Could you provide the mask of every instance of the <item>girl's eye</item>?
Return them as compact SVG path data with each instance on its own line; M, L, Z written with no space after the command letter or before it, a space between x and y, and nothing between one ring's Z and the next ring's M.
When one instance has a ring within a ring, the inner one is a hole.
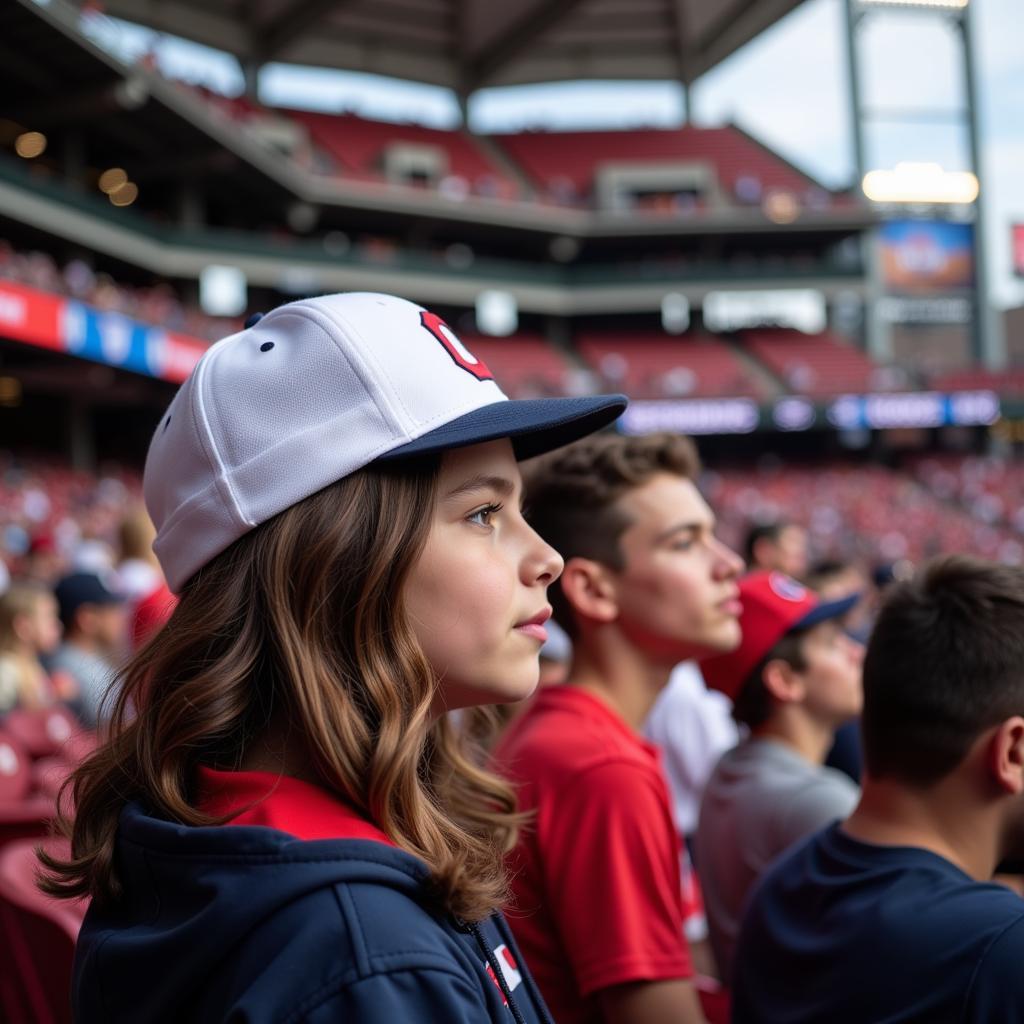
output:
M467 517L467 521L482 526L486 527L491 525L490 521L491 517L501 510L503 506L500 504L491 504L473 512Z

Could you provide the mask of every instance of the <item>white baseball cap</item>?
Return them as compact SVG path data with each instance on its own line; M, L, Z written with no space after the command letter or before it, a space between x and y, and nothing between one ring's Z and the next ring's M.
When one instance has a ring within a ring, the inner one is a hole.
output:
M623 395L512 401L501 391L485 364L473 356L438 316L406 300L383 294L350 292L297 301L275 309L245 329L216 343L202 356L159 423L149 448L144 475L144 500L158 532L153 546L172 591L178 592L197 570L250 530L326 486L375 461L440 451L503 437L511 437L517 458L528 458L567 444L612 422L627 406Z

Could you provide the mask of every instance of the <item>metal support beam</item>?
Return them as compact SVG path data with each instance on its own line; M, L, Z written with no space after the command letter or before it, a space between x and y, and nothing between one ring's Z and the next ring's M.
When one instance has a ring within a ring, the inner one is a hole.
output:
M299 3L287 2L279 15L254 34L253 55L259 63L265 63L275 58L293 42L313 28L327 15L338 12L350 4L352 0L303 0Z
M872 359L882 363L890 361L893 355L891 324L882 316L882 299L884 290L879 249L878 229L874 229L861 235L861 258L865 271L867 286L863 323L865 349ZM860 84L860 68L857 38L863 14L857 9L857 0L844 0L846 23L845 37L847 56L847 71L851 141L855 178L855 190L859 196L866 169L864 129L864 115Z
M537 4L491 44L467 63L463 91L468 93L492 81L499 72L580 6L583 0L541 0Z
M972 170L982 184L975 205L974 244L975 278L975 310L974 327L975 355L987 369L1000 369L1005 367L1007 358L1003 319L993 305L987 247L987 226L984 219L987 206L987 189L979 126L979 94L974 62L971 26L972 4L963 9L959 20L967 96L967 124Z

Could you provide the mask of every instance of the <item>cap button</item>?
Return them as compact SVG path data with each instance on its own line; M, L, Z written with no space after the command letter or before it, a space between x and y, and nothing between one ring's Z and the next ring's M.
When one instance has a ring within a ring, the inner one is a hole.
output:
M249 316L246 320L244 324L245 329L248 329L256 325L265 315L261 312L256 312Z

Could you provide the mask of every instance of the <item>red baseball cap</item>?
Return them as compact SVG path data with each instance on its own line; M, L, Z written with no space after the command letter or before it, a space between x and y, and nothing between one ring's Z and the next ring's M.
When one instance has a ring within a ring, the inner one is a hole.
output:
M842 616L856 604L861 595L856 593L834 601L822 602L815 593L785 574L773 571L758 571L745 576L739 583L742 612L739 619L742 633L741 643L736 650L702 660L700 667L708 686L722 692L734 700L750 674L780 640L789 633L810 628L820 623Z

